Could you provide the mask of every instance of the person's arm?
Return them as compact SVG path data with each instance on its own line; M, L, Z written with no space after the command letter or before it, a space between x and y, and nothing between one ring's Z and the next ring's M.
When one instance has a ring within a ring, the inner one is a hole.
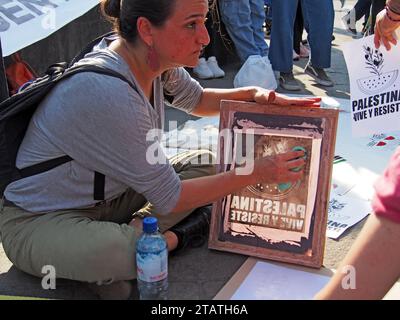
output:
M242 87L244 88L230 89L204 89L199 103L192 112L193 115L202 117L219 115L220 111L220 100L229 100L252 101L264 104L289 105L308 106L313 106L318 107L321 100L320 98L300 98L290 97L280 94L279 94L272 90L268 90L258 87Z
M400 253L399 249L400 237L400 224L379 216L372 214L369 218L351 249L326 287L321 290L316 296L316 299L379 299L383 298L388 291L393 285L400 275ZM342 282L346 283L349 274L346 266L350 266L354 267L356 289L346 289L342 287Z
M376 18L374 34L374 39L375 47L379 49L381 41L388 51L391 49L391 44L396 45L397 41L394 34L395 30L400 26L400 0L388 0L386 8L379 13Z
M296 168L302 168L306 162L301 157L305 156L303 151L294 151L286 153L262 158L254 161L254 166L252 172L247 175L241 175L237 169L216 175L181 181L182 187L178 202L172 212L182 212L211 203L223 197L249 185L255 184L259 182L279 183L282 182L291 182L300 180L303 175L303 169L297 172L290 170Z
M375 184L375 195L372 201L372 207L375 214L371 215L363 229L336 273L329 283L316 297L320 299L379 299L383 297L400 275L400 253L399 249L400 237L400 148L398 148L393 155L387 167ZM353 266L355 269L355 277L356 290L342 288L342 280L348 275L341 273L346 266Z
M387 0L386 4L390 9L391 10L396 13L399 14L400 14L400 0Z

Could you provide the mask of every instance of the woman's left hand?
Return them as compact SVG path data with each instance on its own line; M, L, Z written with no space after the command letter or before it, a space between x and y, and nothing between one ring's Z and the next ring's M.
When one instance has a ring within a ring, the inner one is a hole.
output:
M285 95L277 93L275 91L258 88L254 96L254 101L258 103L264 104L285 105L303 106L314 107L320 107L321 98L316 97L308 98L293 97L289 97Z

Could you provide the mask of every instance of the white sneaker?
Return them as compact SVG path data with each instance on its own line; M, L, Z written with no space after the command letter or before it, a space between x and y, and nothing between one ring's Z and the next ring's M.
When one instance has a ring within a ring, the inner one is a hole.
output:
M207 64L212 73L214 78L221 78L225 76L225 72L219 67L217 60L215 56L212 56L208 58Z
M352 9L346 15L341 18L343 24L346 30L350 32L355 35L357 35L356 24L355 15L355 11L356 10Z
M210 69L207 63L205 58L200 58L199 61L198 65L194 68L193 67L193 72L198 78L203 79L210 79L214 77L214 75L212 71Z

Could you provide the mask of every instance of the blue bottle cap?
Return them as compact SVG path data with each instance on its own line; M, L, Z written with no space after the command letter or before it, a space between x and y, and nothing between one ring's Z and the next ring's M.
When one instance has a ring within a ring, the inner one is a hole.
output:
M158 222L157 218L153 217L145 217L143 221L143 231L146 233L153 233L157 231L158 229Z

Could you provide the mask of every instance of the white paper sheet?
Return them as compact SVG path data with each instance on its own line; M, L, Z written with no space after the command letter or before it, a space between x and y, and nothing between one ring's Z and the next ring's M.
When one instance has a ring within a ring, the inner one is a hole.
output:
M235 300L310 300L327 284L330 278L329 276L318 274L315 270L311 269L301 268L304 270L288 265L258 261L240 286L230 299Z
M243 300L311 300L329 281L335 272L335 270L324 268L318 270L310 268L275 262L269 262L253 258L249 258L232 278L221 290L215 298L220 299ZM386 295L382 300L400 300L400 285L398 281Z
M349 228L356 224L366 217L372 211L371 202L362 198L359 193L357 193L356 189L353 189L342 196L333 191L331 193L328 214L327 237L337 239Z
M47 37L67 24L84 14L95 6L99 4L99 0L61 0L31 1L24 1L11 0L0 3L0 35L2 43L3 56L7 56Z

